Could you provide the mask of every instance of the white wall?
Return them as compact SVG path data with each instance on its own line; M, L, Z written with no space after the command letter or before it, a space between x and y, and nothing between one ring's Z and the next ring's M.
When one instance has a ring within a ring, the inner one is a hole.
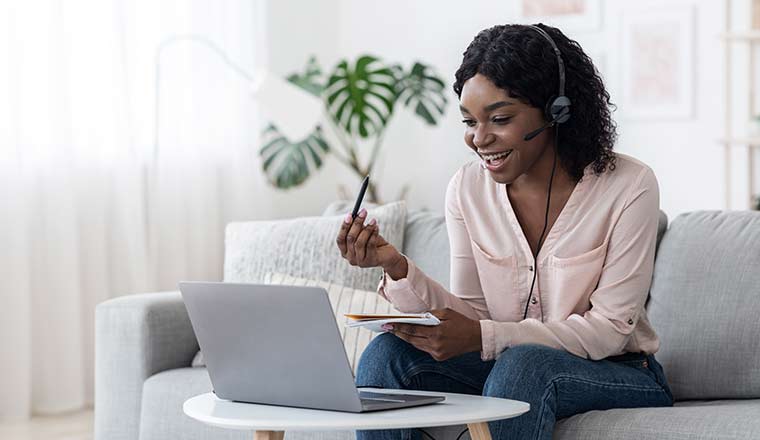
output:
M375 54L391 62L402 62L406 67L415 60L432 64L446 81L450 100L446 115L440 125L431 129L403 109L395 115L388 129L374 179L379 182L381 197L386 200L395 199L404 183L413 184L407 199L411 207L425 207L441 213L446 185L450 177L461 164L473 158L462 139L463 131L455 94L450 87L464 50L478 31L492 25L516 21L514 2L479 0L460 2L431 0L367 2L336 0L315 4L293 0L277 0L270 10L270 52L273 69L284 74L301 68L309 53L316 53L325 69L330 69L339 57L355 58L358 54ZM626 120L622 106L616 115L620 136L616 150L635 156L651 166L660 180L661 206L671 219L680 213L695 209L725 209L723 149L716 141L724 132L724 85L723 50L719 37L724 25L724 2L712 0L685 0L667 3L695 5L694 116L688 119L657 121ZM596 32L566 32L592 54L604 54L604 74L613 102L620 104L620 49L621 45L620 18L624 8L651 10L663 2L632 2L602 1L602 25ZM327 168L283 200L282 212L291 215L313 215L337 195L335 188L339 182L356 189L360 180L331 159ZM737 186L745 180L734 175L737 182L732 198L736 206L745 196ZM294 199L299 201L299 207L291 206Z

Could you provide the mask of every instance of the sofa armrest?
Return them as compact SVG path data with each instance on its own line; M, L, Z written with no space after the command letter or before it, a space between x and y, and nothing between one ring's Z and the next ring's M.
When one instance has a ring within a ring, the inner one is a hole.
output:
M105 301L97 305L95 312L95 405L94 438L98 440L138 440L140 426L140 409L144 380L156 373L170 369L189 366L199 347L180 293L176 291L128 295Z

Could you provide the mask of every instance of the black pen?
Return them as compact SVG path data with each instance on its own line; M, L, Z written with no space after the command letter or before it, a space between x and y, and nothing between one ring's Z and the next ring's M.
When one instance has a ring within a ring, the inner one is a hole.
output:
M369 180L369 174L364 179L359 193L354 206L352 213L352 219L354 219L357 215L365 193Z

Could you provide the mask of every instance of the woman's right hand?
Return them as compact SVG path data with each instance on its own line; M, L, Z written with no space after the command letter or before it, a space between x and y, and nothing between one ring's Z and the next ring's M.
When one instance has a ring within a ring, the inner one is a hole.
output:
M366 209L362 208L353 221L349 212L341 225L336 242L342 256L353 266L367 268L380 266L386 269L395 265L402 256L395 247L386 241L379 233L379 226L374 219L364 226L364 221L367 215Z

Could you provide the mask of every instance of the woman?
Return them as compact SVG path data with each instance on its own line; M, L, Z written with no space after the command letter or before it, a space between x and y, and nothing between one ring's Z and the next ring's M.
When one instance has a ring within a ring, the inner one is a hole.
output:
M358 386L480 394L529 402L532 409L520 417L488 423L493 439L551 439L556 420L587 411L629 407L672 406L673 398L660 365L653 357L660 343L646 316L645 306L653 270L659 212L659 188L652 169L634 158L612 152L617 133L610 114L610 100L597 71L578 44L550 26L501 25L480 32L466 50L454 84L465 126L465 144L482 159L463 165L450 180L446 193L445 214L451 249L451 293L424 274L412 261L384 240L374 219L365 225L366 209L353 222L349 213L336 240L341 253L352 265L385 269L377 292L404 312L431 311L443 321L439 326L396 325L372 340L360 359L356 381ZM357 431L357 438L421 438L422 430ZM572 106L554 99L565 94Z

